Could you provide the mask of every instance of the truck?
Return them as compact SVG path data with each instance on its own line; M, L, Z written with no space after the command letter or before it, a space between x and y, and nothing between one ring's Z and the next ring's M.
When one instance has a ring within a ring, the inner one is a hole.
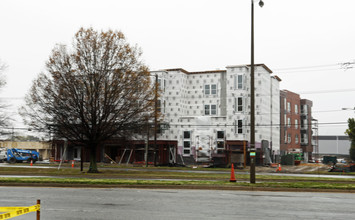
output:
M37 151L33 150L27 150L14 148L10 148L5 151L6 152L6 156L5 161L9 163L24 162L22 161L29 162L30 164L31 160L34 164L39 158L39 154Z

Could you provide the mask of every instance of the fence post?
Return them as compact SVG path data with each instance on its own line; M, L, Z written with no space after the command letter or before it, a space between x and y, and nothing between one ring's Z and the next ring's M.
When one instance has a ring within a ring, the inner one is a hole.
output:
M40 210L41 209L37 210L37 216L36 220L40 220ZM37 200L37 205L40 205L40 200Z

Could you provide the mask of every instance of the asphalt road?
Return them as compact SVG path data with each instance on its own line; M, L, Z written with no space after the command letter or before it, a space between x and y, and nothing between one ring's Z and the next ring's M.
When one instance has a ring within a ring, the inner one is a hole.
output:
M69 219L73 220L86 219L131 219L135 220L186 219L296 219L354 219L355 194L337 193L262 192L232 191L181 190L121 189L117 188L111 189L83 188L50 188L28 187L0 187L0 206L28 206L35 205L37 199L41 199L41 219L48 220ZM17 220L24 219L36 219L34 213L16 217Z

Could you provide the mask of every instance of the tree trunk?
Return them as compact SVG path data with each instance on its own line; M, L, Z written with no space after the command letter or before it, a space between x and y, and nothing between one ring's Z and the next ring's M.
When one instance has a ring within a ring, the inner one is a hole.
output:
M90 147L90 164L89 168L88 173L99 173L98 169L97 168L96 157L96 153L97 145L95 144L91 144Z
M351 141L351 146L349 151L350 157L352 161L355 161L355 141Z

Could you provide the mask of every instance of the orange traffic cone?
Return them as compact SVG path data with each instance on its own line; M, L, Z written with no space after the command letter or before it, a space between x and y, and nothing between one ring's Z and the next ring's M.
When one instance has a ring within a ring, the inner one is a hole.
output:
M74 160L72 160L72 162L71 167L74 168Z
M230 182L236 182L236 180L234 170L234 166L232 163L231 168L231 175Z
M33 166L33 160L31 160L30 165L31 166Z
M277 172L281 172L281 164L279 162L278 167L276 171Z

